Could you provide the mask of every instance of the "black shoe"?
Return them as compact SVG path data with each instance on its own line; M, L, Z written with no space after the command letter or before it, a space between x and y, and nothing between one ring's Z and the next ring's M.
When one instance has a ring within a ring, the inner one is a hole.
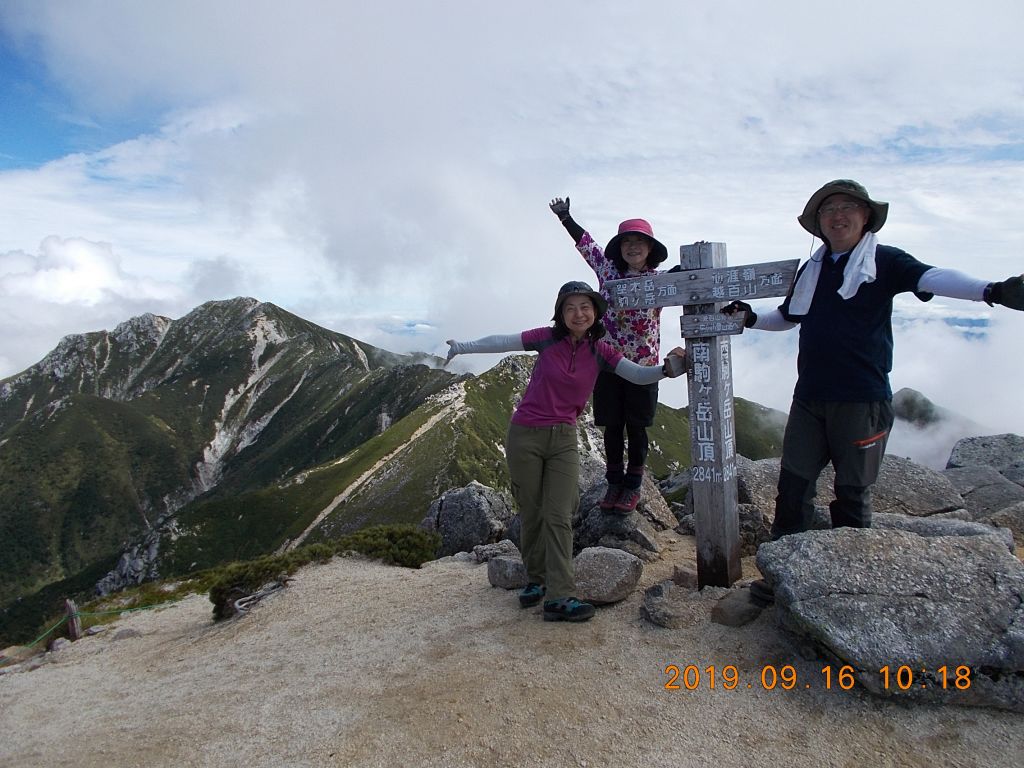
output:
M764 579L758 579L750 584L750 596L752 601L757 605L763 608L773 604L775 600L774 591L772 585Z
M519 601L522 608L532 607L538 604L546 591L544 585L533 583L528 583L526 587L519 593Z
M570 597L555 601L545 601L543 619L547 621L565 621L580 622L588 620L595 614L594 606L588 603L580 601L574 597Z

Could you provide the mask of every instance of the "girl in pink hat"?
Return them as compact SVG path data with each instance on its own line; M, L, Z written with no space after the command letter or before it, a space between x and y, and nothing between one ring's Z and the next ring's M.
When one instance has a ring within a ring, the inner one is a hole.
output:
M569 199L554 198L549 205L573 239L577 249L596 274L601 292L609 304L604 320L609 342L629 360L640 365L656 365L660 359L660 308L615 309L604 287L606 281L646 274L658 274L657 266L667 259L667 248L655 238L650 224L645 219L629 219L620 223L617 233L603 250L571 216ZM601 373L598 378L593 395L595 424L604 428L607 492L600 504L601 509L618 514L627 514L635 509L640 498L640 489L649 448L647 428L652 425L658 398L658 384L643 385L633 384L613 374Z

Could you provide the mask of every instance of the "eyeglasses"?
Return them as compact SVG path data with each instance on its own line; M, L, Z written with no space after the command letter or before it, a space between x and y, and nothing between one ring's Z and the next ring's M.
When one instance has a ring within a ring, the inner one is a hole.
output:
M844 202L837 204L829 204L818 208L818 216L831 216L838 213L845 214L851 213L859 208L865 207L863 203L855 202Z

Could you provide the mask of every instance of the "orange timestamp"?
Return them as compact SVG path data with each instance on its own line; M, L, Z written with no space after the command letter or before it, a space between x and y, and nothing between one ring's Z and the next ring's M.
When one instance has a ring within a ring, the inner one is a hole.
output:
M857 671L851 665L843 665L836 668L832 665L823 666L810 680L805 676L801 678L793 665L765 665L745 677L736 665L710 665L703 668L696 664L681 665L669 664L663 669L667 679L663 685L666 690L696 690L702 687L712 690L721 689L730 691L739 689L788 690L800 689L851 690L857 683ZM921 688L936 688L965 691L971 687L971 667L964 665L944 665L931 670L904 665L884 665L878 671L878 684L883 690L895 692Z

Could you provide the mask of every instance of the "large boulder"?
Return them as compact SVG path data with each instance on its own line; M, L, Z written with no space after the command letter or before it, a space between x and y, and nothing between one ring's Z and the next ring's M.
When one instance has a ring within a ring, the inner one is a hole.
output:
M979 522L1002 527L1010 532L1017 546L1024 546L1024 502L1020 502L997 511L979 519Z
M657 542L657 531L676 527L679 522L669 508L655 483L645 474L641 487L641 496L636 511L623 515L601 510L599 506L607 487L603 479L582 493L580 503L573 520L574 538L574 552L578 553L589 547L605 547L622 550L649 562L659 557L660 548Z
M428 513L420 525L422 529L437 531L442 538L437 557L452 555L459 552L470 551L477 545L497 542L507 537L508 529L515 514L513 501L509 495L474 481L463 488L450 490L432 503Z
M520 556L504 555L487 560L487 567L488 581L492 586L507 589L519 589L527 585L527 576L525 566Z
M975 536L979 535L994 536L1004 544L1011 553L1014 548L1014 539L1011 531L1004 527L994 527L995 523L976 522L949 516L941 516L921 517L888 513L880 513L873 516L872 527L874 529L907 531L925 537L950 536Z
M873 512L913 515L925 517L956 510L964 506L964 501L956 489L942 473L915 463L903 457L884 456L878 479L871 491ZM831 484L834 480L834 472L829 468L829 500L835 496L831 492Z
M643 564L640 559L620 549L600 547L589 547L580 552L574 559L575 578L578 598L598 605L618 602L629 596L638 584L643 572Z
M809 640L827 658L850 668L855 679L873 693L940 703L992 706L1024 712L1024 565L1008 551L1005 540L995 535L946 536L926 537L908 531L846 528L832 531L811 531L764 544L758 551L757 566L774 587L777 613L781 626ZM954 685L955 670L971 670L960 686ZM905 667L905 676L897 678L898 668Z
M970 465L945 469L943 473L964 499L965 508L971 513L972 519L980 519L1024 501L1024 488L1008 479L993 466Z
M955 444L947 464L947 469L972 466L990 466L1001 472L1009 470L1018 472L1024 464L1024 437L1014 434L1000 434L1002 435L971 437L962 439Z
M599 605L621 601L632 593L642 576L643 564L640 559L622 550L613 548L591 547L584 550L574 558L574 571L578 598ZM493 586L505 589L516 589L524 587L527 582L527 574L521 556L516 554L494 556L487 561L489 583Z

